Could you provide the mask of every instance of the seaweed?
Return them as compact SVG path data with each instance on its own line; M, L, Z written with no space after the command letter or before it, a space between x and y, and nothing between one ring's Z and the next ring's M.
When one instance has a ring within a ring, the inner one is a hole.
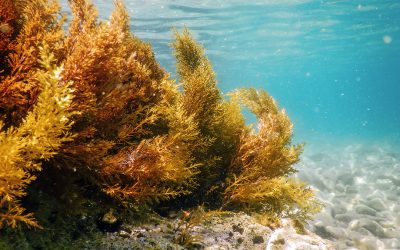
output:
M18 222L23 222L27 225L33 227L40 227L33 217L32 213L25 213L25 209L20 204L20 198L26 194L25 188L35 179L35 172L41 170L41 165L40 161L48 159L55 155L62 144L72 140L73 136L69 131L73 123L70 118L75 113L67 111L72 102L72 91L69 84L58 85L60 74L63 68L54 66L54 56L49 52L47 47L41 49L41 64L44 69L36 72L35 77L40 85L41 89L37 102L18 127L10 127L6 130L0 133L0 228L6 224L14 229ZM3 128L4 123L0 121L0 128Z
M86 200L104 205L104 209L116 207L120 210L140 206L155 208L161 203L169 205L171 210L183 207L194 207L203 204L208 208L263 213L277 217L288 216L304 222L322 206L315 198L312 189L290 176L296 172L294 165L299 159L303 145L291 145L292 125L284 110L280 110L274 99L263 90L243 89L224 95L219 91L215 73L203 47L196 42L186 28L183 32L174 31L175 38L172 44L177 61L178 83L158 64L150 45L135 37L130 31L128 14L121 0L114 1L115 9L108 21L99 21L95 7L89 0L69 0L73 20L68 21L61 13L58 2L45 0L21 1L0 0L0 59L0 109L2 122L0 130L0 190L1 224L16 227L19 221L33 227L40 227L30 211L26 212L20 201L27 193L27 188L32 187L28 196L37 197L32 192L50 192L43 187L51 186L55 196L66 198L73 210L80 210L70 202L84 204ZM241 109L244 105L258 117L258 129L246 125ZM96 201L101 190L111 198ZM87 208L82 214L94 212ZM34 187L30 184L36 179Z

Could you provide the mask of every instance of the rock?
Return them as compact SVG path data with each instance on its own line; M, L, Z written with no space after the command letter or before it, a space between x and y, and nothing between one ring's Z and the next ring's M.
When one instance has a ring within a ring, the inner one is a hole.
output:
M381 225L374 221L366 218L361 218L361 219L353 221L350 224L350 228L354 230L358 230L358 231L363 228L367 230L374 235L378 237L385 237L385 233L384 230Z
M396 238L400 239L400 231L395 229L396 228L386 228L385 227L384 232L385 237L390 238Z
M358 188L355 186L347 186L346 191L347 194L354 194L358 193Z
M335 224L335 220L334 219L331 215L332 212L330 212L326 211L328 212L323 212L315 216L314 220L317 222L319 221L320 222L324 225L326 226L330 225L334 225Z
M386 196L387 200L394 201L394 202L398 202L399 201L399 197L396 193L388 192L387 192Z
M395 221L396 225L399 226L400 226L400 214L397 214Z
M112 209L111 208L109 212L104 214L101 218L96 221L97 228L102 231L105 232L116 232L121 228L122 222L122 221L117 218L114 214L114 210Z
M326 239L330 237L331 235L327 231L324 225L321 221L316 221L318 222L314 223L314 230L313 230L315 233L321 237Z
M126 238L130 238L131 236L129 233L123 230L122 230L118 232L118 235L121 237Z
M375 187L381 190L386 191L384 190L389 190L393 185L391 181L386 179L384 180L377 180L375 184Z
M332 243L329 241L325 241L321 240L318 236L308 230L306 234L297 234L295 229L290 221L286 219L282 220L283 227L276 230L272 233L267 242L266 250L290 249L305 250L329 250L334 249Z
M367 206L361 204L361 205L356 206L355 211L360 214L364 214L374 216L376 215L376 210L373 209Z
M321 177L316 177L316 178L312 180L312 185L318 189L318 190L327 191L331 189L327 186L327 184L322 180L323 178Z
M386 247L386 249L400 249L400 240L398 239L387 239L382 241L384 242L384 243Z
M335 190L340 193L344 193L346 190L346 186L340 183L338 183L337 185L336 183Z
M354 184L354 177L353 175L348 173L349 172L344 172L346 173L341 173L341 174L337 176L338 182L340 182L345 185L350 185L350 186Z
M382 211L386 210L386 205L383 203L382 199L378 198L374 198L366 202L366 205L376 210L377 211Z
M355 242L356 247L360 249L358 250L371 250L384 249L384 247L385 247L383 242L373 237L365 237L356 242Z
M346 231L343 229L338 227L328 226L326 227L325 228L326 232L330 234L332 237L338 239L347 237L346 236Z
M336 220L347 224L347 223L351 222L354 218L355 217L351 214L345 213L347 214L339 214L335 216L335 218Z
M240 226L235 224L235 225L232 226L233 232L237 232L241 234L243 234L244 230L244 228L240 227Z
M253 244L259 244L264 243L264 239L263 237L259 235L254 235L252 240L253 242Z
M337 215L340 214L344 214L348 211L347 210L343 205L339 204L337 205L335 205L332 209L332 216L336 218Z

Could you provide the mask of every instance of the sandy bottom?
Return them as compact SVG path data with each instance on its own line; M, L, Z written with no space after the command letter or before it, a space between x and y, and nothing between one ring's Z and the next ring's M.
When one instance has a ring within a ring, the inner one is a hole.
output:
M299 171L298 177L307 182L317 191L317 196L327 205L322 213L316 216L309 229L324 238L333 241L336 249L400 249L400 151L388 146L353 145L344 147L330 147L306 151L298 167Z

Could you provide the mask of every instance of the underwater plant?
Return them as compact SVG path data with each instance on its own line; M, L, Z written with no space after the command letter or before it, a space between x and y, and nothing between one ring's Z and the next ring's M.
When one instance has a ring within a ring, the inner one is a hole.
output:
M238 90L224 97L219 90L213 68L202 47L193 38L187 29L180 33L176 30L173 45L177 61L178 85L156 61L151 46L134 36L130 31L128 14L121 1L117 0L109 21L99 21L94 5L89 0L69 0L73 18L68 23L61 13L58 1L40 0L25 1L0 0L0 60L0 117L3 121L0 131L0 191L1 223L15 227L18 221L34 227L39 226L31 213L25 213L18 200L26 194L26 188L35 178L35 171L43 170L36 183L57 179L57 185L72 189L71 184L79 186L73 190L101 190L127 209L134 205L154 207L161 202L171 201L191 207L203 204L210 208L273 214L277 217L290 216L303 221L319 211L320 205L310 188L289 176L296 171L293 166L299 159L303 145L291 145L292 124L286 114L265 91L250 89ZM240 106L247 106L258 118L258 131L246 125Z
M25 213L25 209L20 204L20 198L26 194L25 188L35 179L35 172L41 170L41 161L51 158L60 148L63 143L73 140L73 136L69 131L73 123L70 119L74 112L67 111L72 102L73 95L69 83L59 86L60 74L63 68L54 66L54 55L49 53L48 48L41 48L40 54L43 70L38 70L34 77L38 81L41 91L33 108L22 121L18 127L11 126L0 132L0 228L6 224L13 228L17 226L17 222L23 222L29 226L35 227L39 227L31 213ZM0 129L4 129L4 123L0 121Z

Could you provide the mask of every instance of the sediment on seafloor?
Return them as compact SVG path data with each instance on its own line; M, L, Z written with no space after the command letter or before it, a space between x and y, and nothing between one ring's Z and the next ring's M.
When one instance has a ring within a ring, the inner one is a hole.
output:
M300 168L299 177L308 182L318 191L317 195L326 205L325 209L317 215L311 225L310 229L322 237L334 241L336 249L400 249L400 179L398 175L400 168L400 154L391 147L358 145L339 148L332 148L323 151L328 153L317 153L309 152L304 155Z

